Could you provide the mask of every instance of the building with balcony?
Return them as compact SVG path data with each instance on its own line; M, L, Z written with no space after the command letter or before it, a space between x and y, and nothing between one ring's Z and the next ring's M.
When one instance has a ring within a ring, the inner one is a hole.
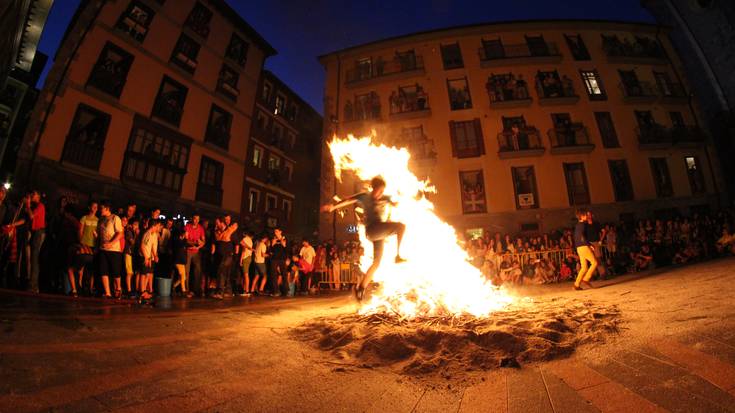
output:
M319 57L326 71L324 136L367 135L375 129L379 141L411 150L411 168L417 176L429 178L439 193L430 196L441 216L460 230L510 232L551 230L571 224L575 208L591 206L600 220L610 221L678 212L683 214L718 204L722 178L707 133L699 126L697 110L689 95L690 88L664 28L649 24L577 20L573 21L528 21L471 25L405 35L341 50ZM363 187L359 182L334 180L329 152L323 148L322 203L337 195L352 194ZM354 215L322 215L320 231L323 238L354 238Z
M134 201L144 209L157 205L167 214L187 215L196 210L206 215L228 212L239 216L252 115L258 81L265 58L276 53L272 47L223 0L137 0L115 1L84 0L80 4L60 46L31 120L20 151L16 179L26 179L28 185L45 190L52 200L62 195L83 205L90 199L108 198L117 204Z
M255 231L279 227L291 235L311 238L318 229L319 185L321 149L322 117L307 103L270 71L263 71L259 82L248 148L248 158L243 189L243 219Z
M710 0L642 0L641 4L656 17L658 22L671 28L668 33L673 46L680 58L691 87L687 89L676 83L671 87L660 88L660 99L686 101L692 94L701 107L703 124L708 126L714 147L722 160L735 159L735 67L735 53L732 48L735 43L735 2ZM730 202L735 198L735 162L722 162L721 165Z
M27 120L38 96L36 85L48 58L45 54L38 52L37 47L47 19L53 0L16 0L4 2L0 7L0 79L0 179L10 179L15 169L15 161Z

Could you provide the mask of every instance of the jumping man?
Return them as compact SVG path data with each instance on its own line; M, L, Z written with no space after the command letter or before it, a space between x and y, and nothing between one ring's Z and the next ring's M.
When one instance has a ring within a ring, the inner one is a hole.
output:
M375 272L379 266L382 257L385 239L395 233L398 241L395 262L400 263L405 261L400 255L401 242L405 231L404 223L387 221L385 212L387 204L396 205L391 199L384 194L386 183L381 177L376 177L371 180L371 191L356 194L335 204L327 204L322 207L322 211L331 212L358 203L364 210L363 222L365 226L367 240L373 241L373 261L362 280L355 286L355 293L358 300L362 300L365 289L370 283Z

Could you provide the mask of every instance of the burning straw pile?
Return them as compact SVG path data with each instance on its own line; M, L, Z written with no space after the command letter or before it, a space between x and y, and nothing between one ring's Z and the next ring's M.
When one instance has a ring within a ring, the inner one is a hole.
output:
M359 367L384 367L403 374L425 377L435 375L458 378L473 371L489 370L500 367L519 367L521 363L544 361L569 355L580 345L603 342L618 331L620 322L619 311L615 305L611 307L565 299L554 299L549 301L517 303L488 317L462 316L442 316L403 318L396 314L378 313L363 315L347 315L331 318L321 318L308 322L293 331L293 336L331 354L339 363Z

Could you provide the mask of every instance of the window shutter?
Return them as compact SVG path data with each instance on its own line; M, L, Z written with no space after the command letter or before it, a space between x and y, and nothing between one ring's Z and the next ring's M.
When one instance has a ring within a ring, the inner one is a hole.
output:
M482 132L481 123L479 118L477 118L473 120L473 121L475 132L476 139L478 140L477 145L478 143L478 151L480 156L485 154L485 150L484 139Z
M455 128L455 121L449 121L450 136L452 148L452 154L453 158L458 156L457 144L456 140L457 140Z

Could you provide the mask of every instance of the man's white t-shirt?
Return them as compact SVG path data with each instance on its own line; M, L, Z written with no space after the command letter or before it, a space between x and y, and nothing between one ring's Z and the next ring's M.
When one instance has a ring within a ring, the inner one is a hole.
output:
M266 244L263 242L259 242L255 250L255 253L254 260L256 264L261 263L265 263L265 256L267 249Z
M302 247L299 254L301 258L303 258L308 264L313 265L316 254L314 248L311 246L304 246L306 247Z
M121 233L124 231L120 218L116 215L113 214L106 217L99 218L98 223L98 239L101 251L122 252L122 250L120 242L115 242L111 244L111 247L105 249L105 244L110 243L116 233Z
M242 238L241 244L244 246L241 259L244 260L252 256L253 252L252 250L253 244L251 237L246 235Z

